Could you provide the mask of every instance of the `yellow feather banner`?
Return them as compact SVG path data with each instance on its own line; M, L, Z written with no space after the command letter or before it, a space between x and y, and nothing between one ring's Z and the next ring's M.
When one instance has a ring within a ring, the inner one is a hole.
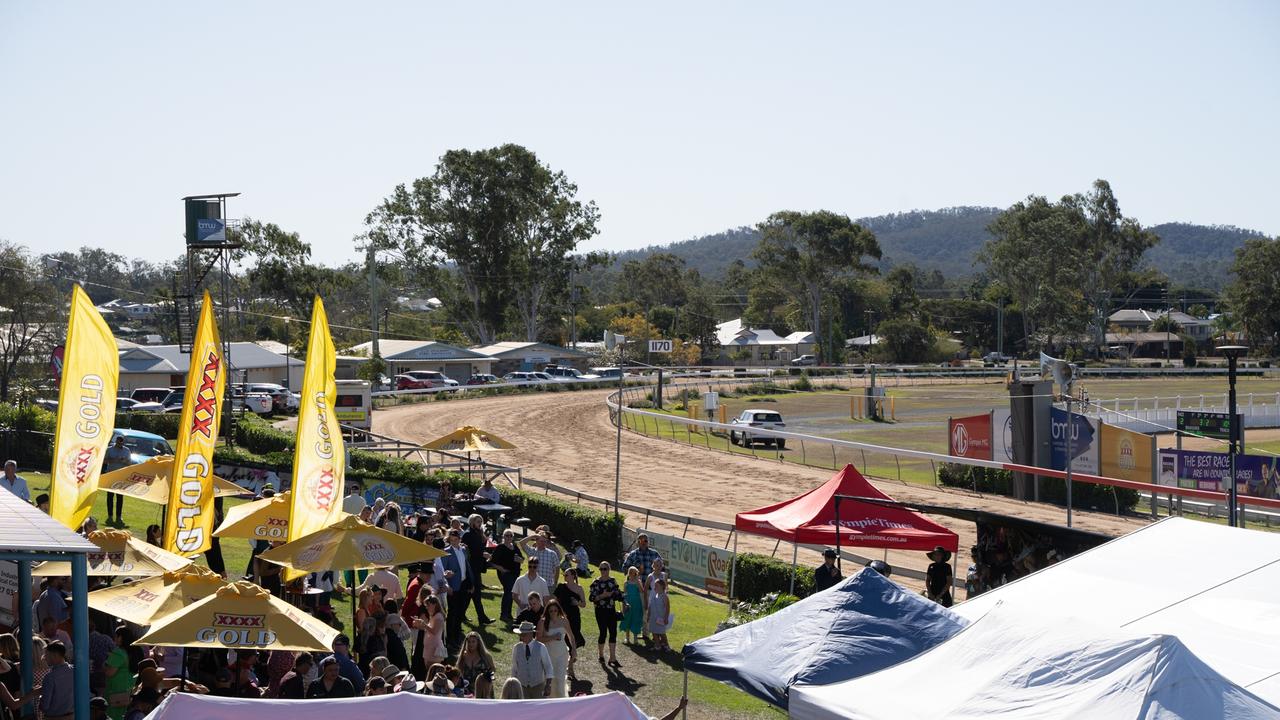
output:
M344 446L334 405L337 390L335 380L336 354L322 301L318 296L314 303L300 400L292 483L288 541L294 541L336 522L342 516L341 503L345 472ZM287 580L307 573L285 570Z
M226 368L210 297L207 290L204 295L191 355L171 476L164 532L164 549L186 556L202 553L210 548L214 523L214 497L213 454L217 439L224 400Z
M77 531L91 510L105 451L113 435L119 368L118 348L111 331L82 288L77 286L73 289L66 339L57 418L50 491L50 516Z

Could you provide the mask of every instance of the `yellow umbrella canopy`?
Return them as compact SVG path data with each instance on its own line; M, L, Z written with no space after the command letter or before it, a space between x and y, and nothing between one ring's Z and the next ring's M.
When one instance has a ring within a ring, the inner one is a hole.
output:
M222 523L213 534L218 538L244 538L256 540L285 540L288 535L289 519L291 508L289 491L269 497L241 504L227 510Z
M153 458L145 462L103 474L99 477L99 489L109 493L121 494L154 504L168 504L170 491L169 480L172 474L174 457L165 455ZM251 494L246 490L235 484L215 476L213 480L215 497L236 496Z
M469 425L457 429L450 433L424 444L423 449L459 452L475 452L514 449L515 445L487 431Z
M353 516L349 515L337 522L292 542L265 551L257 557L296 571L307 573L335 569L365 569L379 567L390 567L432 560L444 556L443 552L431 546L376 527Z
M287 491L271 497L241 504L228 510L224 517L224 521L213 534L221 538L244 538L254 540L283 541L287 538L291 508L291 494Z
M187 567L192 563L191 559L172 553L134 537L128 531L109 529L90 533L87 539L102 548L100 552L87 554L88 576L114 576L125 575L139 577L151 577ZM71 576L71 565L69 561L44 562L32 569L32 576Z
M214 593L227 584L219 575L206 568L192 564L184 569L145 579L95 591L86 595L89 607L138 625L148 625Z
M156 621L138 643L173 647L200 648L251 648L259 650L328 651L339 632L302 611L274 597L266 590L252 583L241 581L221 587L211 595Z

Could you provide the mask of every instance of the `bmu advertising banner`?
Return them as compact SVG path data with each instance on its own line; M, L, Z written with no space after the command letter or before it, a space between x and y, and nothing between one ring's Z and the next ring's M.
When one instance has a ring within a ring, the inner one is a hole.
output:
M1161 461L1161 485L1174 485L1183 488L1225 492L1230 474L1230 456L1226 453L1186 450L1162 449L1160 453ZM1280 482L1280 458L1245 454L1236 456L1237 493L1254 497L1277 498L1277 487Z
M1099 441L1096 421L1073 412L1071 447L1072 459L1071 468L1075 472L1097 475L1099 471ZM1055 407L1051 409L1051 468L1063 471L1066 467L1067 443L1067 411Z

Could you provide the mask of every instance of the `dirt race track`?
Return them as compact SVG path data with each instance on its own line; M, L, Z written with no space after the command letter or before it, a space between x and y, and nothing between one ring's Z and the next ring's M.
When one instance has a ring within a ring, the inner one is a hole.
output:
M502 396L453 402L434 402L379 410L374 414L373 432L416 442L426 441L467 424L486 429L516 444L519 449L492 454L491 461L522 467L524 476L559 484L607 498L614 492L615 432L605 405L606 390ZM622 446L621 501L702 518L732 522L736 513L774 503L810 490L830 477L830 471L722 453L624 432ZM987 510L1057 524L1065 523L1064 508L877 479L874 484L892 497L908 501ZM1076 511L1075 527L1115 535L1123 534L1146 524L1143 520ZM967 548L975 542L974 524L943 517L933 518L960 535L960 575L968 565ZM922 570L929 564L922 553L893 552L887 558L892 565ZM743 535L738 548L768 554L775 551L775 540ZM724 532L689 527L688 537L723 546L727 538ZM650 528L678 535L684 527L652 520ZM816 553L801 552L801 562L818 563ZM790 560L786 546L776 549L777 557ZM900 578L908 587L922 588L922 582ZM880 558L882 550L862 550L863 555ZM628 523L631 527L644 522L632 514Z

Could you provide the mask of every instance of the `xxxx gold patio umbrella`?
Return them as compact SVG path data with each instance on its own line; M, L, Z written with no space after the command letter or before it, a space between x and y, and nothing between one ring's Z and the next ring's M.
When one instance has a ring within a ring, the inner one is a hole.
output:
M193 563L191 559L172 553L134 537L127 531L108 529L90 533L87 539L101 548L101 552L88 554L88 575L93 576L120 576L151 577L188 567ZM32 576L71 576L70 561L43 562L32 570Z
M288 537L289 518L291 510L291 492L283 492L272 497L241 504L228 510L221 525L214 531L214 536L222 538L243 538L255 540L282 541Z
M476 452L515 449L515 445L487 431L469 425L457 429L445 435L426 443L421 447L425 449L458 452Z
M157 619L138 643L183 648L251 648L259 650L314 651L329 651L338 631L300 610L274 597L266 590L252 583L240 581L220 588L211 595L165 617Z
M259 558L299 572L308 573L333 569L355 570L397 566L430 561L444 556L444 552L426 544L363 522L356 516L348 515L335 523L296 540L260 553ZM353 631L356 608L355 587L352 591Z
M148 461L100 475L99 489L106 492L124 495L150 503L161 505L169 502L169 479L173 470L173 456L164 455L153 458ZM214 497L239 496L251 493L235 484L215 476L213 479Z
M157 619L164 618L203 598L207 597L226 585L225 581L217 574L201 566L190 565L185 569L92 592L87 595L89 607L138 625L150 625Z

